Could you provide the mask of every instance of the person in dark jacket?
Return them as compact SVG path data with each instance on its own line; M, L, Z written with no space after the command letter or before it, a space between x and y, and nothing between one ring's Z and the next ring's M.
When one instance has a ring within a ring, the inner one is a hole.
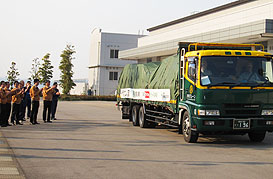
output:
M24 89L25 91L24 101L24 105L23 108L24 108L22 113L22 117L25 118L26 109L27 107L27 119L29 119L31 114L31 99L30 94L31 82L29 81L28 80Z
M52 106L51 111L51 118L52 120L56 120L56 117L55 117L58 101L59 96L60 98L60 93L58 89L57 90L57 85L58 85L56 81L55 83L54 81L53 86L56 86L55 90L53 94L52 103L51 108Z

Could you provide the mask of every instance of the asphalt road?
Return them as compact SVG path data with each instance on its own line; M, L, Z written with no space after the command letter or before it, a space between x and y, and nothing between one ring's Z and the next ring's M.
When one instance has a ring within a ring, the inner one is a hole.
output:
M215 138L200 137L198 144L189 144L184 142L182 135L177 134L175 129L168 129L160 127L155 129L143 129L138 127L134 127L126 120L121 120L120 116L120 112L116 110L114 102L60 102L57 115L58 120L51 124L45 124L40 120L41 124L33 126L26 123L22 126L13 126L1 130L13 151L27 179L51 178L58 179L90 178L94 179L105 178L123 179L168 178L273 178L273 136L271 133L267 134L265 141L259 144L249 142L248 136L226 136ZM41 120L41 109L39 115Z

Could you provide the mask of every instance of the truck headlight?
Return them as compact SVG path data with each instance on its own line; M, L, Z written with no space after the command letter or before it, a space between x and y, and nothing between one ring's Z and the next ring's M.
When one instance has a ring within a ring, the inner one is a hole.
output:
M198 113L198 115L201 116L220 116L220 111L218 110L200 110L199 108Z
M199 108L198 113L198 115L201 116L205 116L206 115L206 111L204 110L200 110Z
M262 115L273 115L273 110L271 109L267 110L262 110L261 116Z
M219 116L220 114L219 110L206 110L206 115L209 116Z

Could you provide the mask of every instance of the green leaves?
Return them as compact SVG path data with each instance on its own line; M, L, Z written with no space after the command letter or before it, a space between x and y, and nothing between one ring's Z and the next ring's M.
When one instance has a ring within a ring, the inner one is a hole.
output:
M12 61L10 69L7 73L8 76L7 79L10 83L12 87L14 83L16 80L17 82L17 77L20 75L17 68L16 67L15 68L16 64L17 63L13 62Z
M37 79L41 80L40 77L39 71L40 63L39 58L34 58L33 60L32 67L30 73L31 73L31 77L28 79L31 80Z
M72 70L73 65L71 60L75 58L71 56L75 53L77 52L74 50L74 46L68 45L67 45L65 49L60 56L61 58L60 64L59 68L61 72L61 76L60 85L62 88L62 92L65 94L69 94L71 89L73 89L74 86L76 86L72 79L74 73Z
M50 53L47 53L42 59L42 63L40 67L39 65L38 76L40 77L40 81L42 84L49 80L53 77L53 70L51 69L55 68L51 65L51 61L49 60L50 56Z

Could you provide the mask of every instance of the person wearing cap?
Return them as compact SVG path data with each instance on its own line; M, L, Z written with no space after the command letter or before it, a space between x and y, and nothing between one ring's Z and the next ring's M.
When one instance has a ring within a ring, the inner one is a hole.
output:
M43 98L44 102L43 115L43 120L46 124L46 122L51 123L53 122L50 119L51 113L51 109L53 94L55 90L56 86L52 85L54 86L50 87L50 81L48 81L45 83L45 87L43 89Z
M56 86L56 88L54 90L52 101L51 115L51 119L54 120L56 120L56 117L55 117L58 101L59 96L60 98L60 93L58 89L57 89L57 85L58 85L56 81L55 83L54 81L53 86Z
M36 124L40 124L37 121L38 110L39 108L40 97L42 94L42 89L38 89L39 81L38 79L34 79L34 85L30 88L30 92L29 92L32 102L32 107L30 117L30 123L34 125Z
M17 81L14 82L14 88L10 91L15 94L12 97L12 112L11 121L14 126L16 121L16 125L24 125L20 122L20 118L19 114L20 110L20 106L22 101L24 91L20 88L22 88L22 84L18 84L20 83Z

